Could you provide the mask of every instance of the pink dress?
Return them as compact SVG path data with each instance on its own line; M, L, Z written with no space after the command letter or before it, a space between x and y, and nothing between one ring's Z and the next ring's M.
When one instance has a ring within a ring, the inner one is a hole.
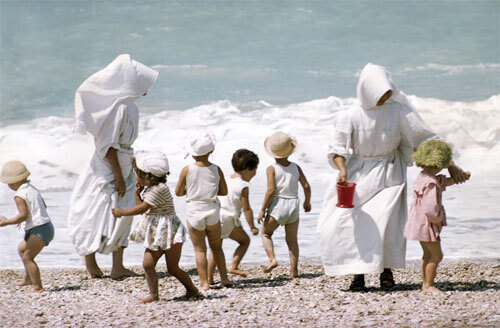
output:
M404 236L408 239L426 242L439 242L440 238L437 223L442 223L443 227L447 225L445 211L442 205L442 193L446 188L446 175L431 175L421 172L414 181L414 185L413 200L405 227L404 232Z

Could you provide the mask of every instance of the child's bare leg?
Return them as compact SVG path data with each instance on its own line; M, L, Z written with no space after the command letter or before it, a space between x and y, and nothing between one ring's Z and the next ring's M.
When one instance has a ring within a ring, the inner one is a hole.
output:
M25 277L21 280L17 281L16 284L18 286L24 286L31 285L32 283L27 271L25 269ZM18 251L21 259L23 259L23 255L26 247L26 241L23 240L19 245L18 247Z
M119 249L113 252L112 257L113 257L111 274L111 278L116 280L119 279L126 277L130 277L137 276L137 274L131 270L127 269L123 266L123 257L124 247L119 247Z
M294 277L298 277L298 267L299 249L297 240L297 236L299 224L298 219L296 222L285 225L285 232L287 245L289 249L290 265L290 276L296 278Z
M158 261L163 254L163 251L154 251L146 248L144 255L143 263L143 267L145 272L146 279L149 290L149 296L145 298L140 300L143 303L148 303L160 300L159 299L158 288L158 277L155 268Z
M430 254L426 246L421 242L420 242L423 252L423 254L421 262L421 266L422 282L422 289L423 289L426 279L426 267L430 258Z
M168 273L175 277L183 284L186 289L186 296L190 297L199 295L198 289L194 285L189 275L178 266L182 251L183 243L175 243L170 249L165 252L166 256L166 261Z
M426 292L439 292L441 291L434 286L434 281L436 274L438 266L443 257L442 251L441 249L440 242L421 242L426 247L430 254L430 258L425 268L425 276L426 278L423 285L422 290Z
M41 283L40 273L39 269L37 265L34 261L34 259L45 246L45 244L40 238L35 235L30 235L27 242L26 241L26 246L22 257L23 263L27 272L32 283L33 287L29 292L39 292L43 291L42 282Z
M207 269L206 248L206 244L205 240L206 232L204 231L199 231L195 229L187 222L189 234L193 244L195 251L196 262L198 273L200 280L200 289L205 291L209 289L208 276Z
M274 249L272 238L272 235L279 225L277 221L271 216L267 216L264 221L262 229L262 239L265 250L270 262L269 266L263 271L266 273L271 272L275 268L279 265L278 264L275 258Z
M217 224L206 227L206 232L209 244L214 256L214 259L220 275L221 279L221 283L225 286L232 286L232 282L228 279L227 274L227 270L225 260L225 256L223 252L222 247L221 231L220 222L217 223Z
M244 272L238 269L240 263L248 248L250 243L250 239L242 227L235 227L232 231L229 236L230 239L234 240L239 243L239 245L234 252L231 266L228 270L229 273L236 274L244 277L248 276Z
M214 252L210 249L208 257L208 281L210 285L213 285L214 283L214 274L216 265L213 253Z
M96 253L91 253L93 254L85 255L84 257L84 261L87 271L93 279L94 278L99 278L103 276L103 272L102 271L99 267L96 261L95 254Z

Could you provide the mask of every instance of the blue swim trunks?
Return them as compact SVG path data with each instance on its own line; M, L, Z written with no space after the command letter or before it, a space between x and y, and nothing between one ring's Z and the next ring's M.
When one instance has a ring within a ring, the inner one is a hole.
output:
M44 224L25 231L24 240L28 242L30 235L34 235L41 239L45 244L47 247L54 237L54 232L55 232L53 224L50 222L48 222Z

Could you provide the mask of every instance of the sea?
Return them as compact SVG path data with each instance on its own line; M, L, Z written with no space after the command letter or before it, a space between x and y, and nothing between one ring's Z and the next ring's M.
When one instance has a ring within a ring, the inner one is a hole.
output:
M43 194L56 229L55 240L36 257L42 268L84 266L68 238L67 216L71 191L79 174L89 162L94 149L92 137L74 134L74 92L85 79L123 53L159 71L157 83L137 103L141 113L139 136L134 145L135 150L160 150L168 155L171 167L168 186L174 188L181 170L191 159L185 158L184 139L190 131L204 128L212 130L218 141L211 159L229 176L232 172L230 160L233 152L242 147L259 154L260 164L256 177L251 181L250 203L257 215L266 189L265 168L273 162L262 146L264 139L278 129L298 138L297 151L289 158L301 166L312 187L312 212L301 214L298 236L301 261L319 263L319 250L315 230L326 187L338 174L326 162L328 142L336 114L356 105L356 84L362 67L370 61L390 69L394 83L409 96L410 101L427 125L452 145L455 163L472 173L469 182L447 188L443 195L449 225L443 229L442 246L445 258L500 258L500 1L494 1L186 1L88 1L50 0L44 1L0 0L0 165L14 159L23 161L31 171L31 181ZM10 225L0 228L0 268L23 268L16 250L24 232ZM0 215L11 217L17 214L12 189L0 184ZM250 248L242 263L268 263L260 237L252 235ZM126 265L141 265L144 250L141 244L131 242L124 255ZM282 227L275 232L274 241L278 261L286 265L289 257ZM181 264L193 266L195 262L193 247L189 239L184 245ZM418 259L422 253L417 241L407 241L407 259ZM185 199L175 197L175 205L178 214L185 223ZM236 242L225 240L224 247L228 263L236 246ZM102 267L111 267L111 256L98 255L98 261ZM419 170L411 166L408 171L410 188Z

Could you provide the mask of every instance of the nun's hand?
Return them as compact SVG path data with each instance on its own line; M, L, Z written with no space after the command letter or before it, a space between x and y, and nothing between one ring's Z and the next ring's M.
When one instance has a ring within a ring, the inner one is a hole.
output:
M337 178L337 182L345 182L347 179L347 171L345 169L341 169Z
M119 196L122 197L125 195L126 190L126 186L124 181L123 178L117 178L115 182L115 191L117 191Z
M448 170L453 180L458 184L464 183L465 181L469 179L471 173L465 172L459 167L453 163L449 165Z

